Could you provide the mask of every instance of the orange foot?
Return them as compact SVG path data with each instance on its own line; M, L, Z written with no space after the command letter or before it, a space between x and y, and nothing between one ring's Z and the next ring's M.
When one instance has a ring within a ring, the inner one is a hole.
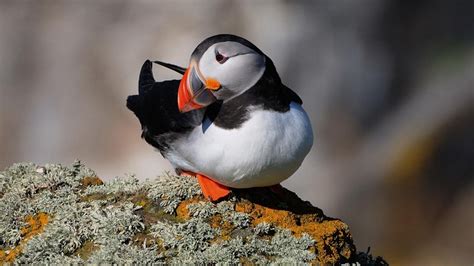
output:
M214 181L205 175L198 174L196 175L202 191L205 197L206 198L213 202L225 197L230 194L230 189L227 187Z
M193 176L197 177L199 183L201 187L202 192L205 198L206 198L213 202L218 201L218 200L223 198L230 194L230 189L227 187L214 181L208 177L204 175L192 173L193 172L182 171L180 175Z

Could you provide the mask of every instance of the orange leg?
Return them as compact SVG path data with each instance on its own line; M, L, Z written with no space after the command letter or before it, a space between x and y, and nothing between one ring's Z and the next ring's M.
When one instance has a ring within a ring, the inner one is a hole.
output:
M213 202L225 197L230 194L230 190L229 188L214 181L208 177L204 175L198 174L191 172L185 171L181 171L180 175L195 177L197 177L199 183L201 187L202 192L205 198L206 198Z
M201 188L201 189L205 197L211 201L216 201L220 199L225 197L230 194L230 189L227 187L214 181L205 175L198 174L196 175Z

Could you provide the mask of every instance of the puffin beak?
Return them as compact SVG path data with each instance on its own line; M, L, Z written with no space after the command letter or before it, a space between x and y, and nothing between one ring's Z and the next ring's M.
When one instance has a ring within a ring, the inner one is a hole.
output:
M211 90L217 90L221 87L220 83L216 80L211 78L206 79L204 84L197 71L197 69L194 63L191 63L188 69L185 71L180 83L178 90L178 107L179 111L183 113L193 110L205 107L209 105L217 100L215 96L211 92Z

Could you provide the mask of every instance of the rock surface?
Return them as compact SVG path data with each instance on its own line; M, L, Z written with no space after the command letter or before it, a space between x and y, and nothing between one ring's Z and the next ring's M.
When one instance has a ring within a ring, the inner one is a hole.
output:
M228 198L215 204L204 199L195 178L166 175L159 179L140 182L132 175L104 183L93 172L77 161L71 167L56 165L39 166L31 163L16 164L0 173L0 226L0 263L153 263L227 263L258 264L274 262L281 263L335 263L358 262L362 264L386 264L381 258L375 258L365 253L357 253L348 226L340 220L326 217L321 210L302 200L293 193L285 189L276 192L267 188L237 190Z

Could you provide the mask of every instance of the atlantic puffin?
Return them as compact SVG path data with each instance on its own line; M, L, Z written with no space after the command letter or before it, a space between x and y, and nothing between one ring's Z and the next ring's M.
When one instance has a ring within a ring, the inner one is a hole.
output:
M152 61L147 60L142 66L139 77L139 94L127 97L127 106L139 119L142 129L142 139L159 150L163 157L169 161L179 174L196 176L205 197L212 201L217 201L227 196L232 188L236 189L258 187L277 186L297 170L312 147L313 141L313 134L310 120L302 106L302 100L295 92L283 84L271 59L252 43L241 37L228 34L221 34L207 38L196 47L192 54L187 68L159 61L153 62L183 74L182 79L156 82L152 72Z

